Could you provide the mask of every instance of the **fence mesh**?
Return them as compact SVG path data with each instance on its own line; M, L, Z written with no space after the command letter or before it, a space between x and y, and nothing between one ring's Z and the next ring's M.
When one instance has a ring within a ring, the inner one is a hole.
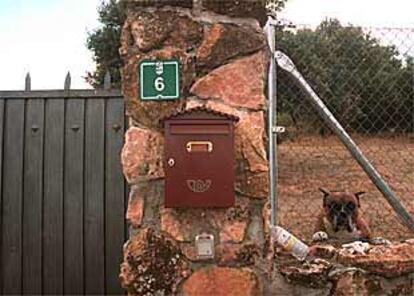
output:
M386 181L410 213L414 214L414 28L365 28L341 25L337 20L327 20L314 28L304 25L279 27L277 34L277 47L288 54L304 77L308 81ZM410 230L400 223L393 210L338 139L322 121L306 99L306 95L292 78L282 70L278 68L278 112L277 125L286 127L286 133L278 135L278 208L279 223L305 240L310 240L313 233L316 217L322 208L322 195L318 190L319 186L330 190L365 191L365 195L361 197L361 212L369 222L373 235L398 241L414 236Z

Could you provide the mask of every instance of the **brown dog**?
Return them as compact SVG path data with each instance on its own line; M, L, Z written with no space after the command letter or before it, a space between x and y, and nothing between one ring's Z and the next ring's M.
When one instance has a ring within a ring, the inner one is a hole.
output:
M323 194L323 209L318 218L313 239L315 241L325 240L331 238L341 240L347 240L351 241L360 239L367 240L371 240L371 233L367 223L359 214L360 202L359 197L365 192L359 192L355 193L334 191L332 192L322 188L318 188Z

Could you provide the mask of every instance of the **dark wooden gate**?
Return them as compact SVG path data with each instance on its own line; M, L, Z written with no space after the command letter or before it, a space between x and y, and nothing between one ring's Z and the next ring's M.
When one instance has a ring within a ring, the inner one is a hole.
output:
M125 126L123 101L120 92L115 90L67 90L55 91L0 92L0 214L0 294L121 294L118 277L122 253L122 246L126 238L125 211L127 190L121 170L120 157Z

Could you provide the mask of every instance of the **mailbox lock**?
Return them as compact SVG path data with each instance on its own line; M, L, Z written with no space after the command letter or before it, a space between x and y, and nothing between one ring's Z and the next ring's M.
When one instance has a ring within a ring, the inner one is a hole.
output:
M175 160L172 158L171 157L168 161L168 165L171 167L173 167L175 164Z

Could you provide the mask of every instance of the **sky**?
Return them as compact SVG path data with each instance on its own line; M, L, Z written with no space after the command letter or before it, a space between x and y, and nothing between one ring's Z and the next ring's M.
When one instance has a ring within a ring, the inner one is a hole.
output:
M26 73L30 72L32 80L32 89L59 89L63 88L65 76L69 70L72 77L72 88L83 88L88 87L83 78L87 70L95 69L91 54L86 47L87 32L98 26L97 17L97 8L101 0L0 0L0 90L18 90L24 88L24 80Z
M410 27L414 28L414 19L413 15L414 7L414 0L320 0L288 0L286 8L281 14L282 17L301 24L317 25L322 20L328 17L333 17L339 19L344 24L351 24L363 26L396 27Z
M32 80L32 89L59 89L63 88L65 75L70 71L72 78L72 88L91 88L83 79L87 71L94 70L94 65L91 52L87 50L86 45L87 32L99 26L97 19L97 8L102 0L0 0L0 90L20 90L24 88L24 80L26 73L30 72ZM280 16L297 24L317 25L322 20L328 17L336 17L344 24L350 23L363 26L398 27L409 27L414 28L414 18L411 14L414 10L414 0L395 0L391 1L379 0L289 0L286 8Z

